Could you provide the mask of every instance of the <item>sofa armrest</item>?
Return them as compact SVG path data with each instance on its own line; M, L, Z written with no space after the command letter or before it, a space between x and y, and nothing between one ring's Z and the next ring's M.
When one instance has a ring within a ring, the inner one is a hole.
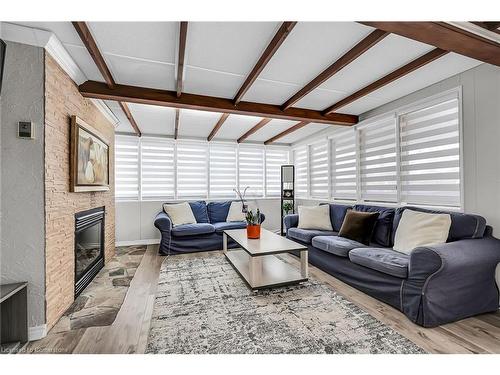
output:
M299 219L299 215L297 214L289 214L284 217L285 232L290 228L297 227L298 225Z
M477 277L477 273L483 273L490 269L492 277L497 264L500 262L500 240L493 237L486 237L478 239L465 239L438 245L419 247L413 250L410 255L410 277L427 277L433 274L438 274L450 272L456 276L456 282L459 282L468 276Z
M171 231L172 227L173 227L172 222L170 218L165 212L161 211L156 216L154 223L155 227L156 227L162 232L167 232Z
M405 313L415 321L425 326L434 326L481 313L492 311L498 308L499 300L499 292L495 278L495 270L500 261L500 240L490 236L477 239L466 239L438 245L419 247L413 250L410 255L409 274L403 289L403 296L402 307Z

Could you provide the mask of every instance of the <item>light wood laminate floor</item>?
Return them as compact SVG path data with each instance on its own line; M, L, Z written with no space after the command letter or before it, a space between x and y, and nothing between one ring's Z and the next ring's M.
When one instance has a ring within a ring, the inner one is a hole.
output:
M329 284L335 290L382 322L388 325L430 353L500 353L500 312L487 314L434 328L424 328L414 324L401 313L393 308L353 288L311 265L309 275ZM147 250L136 272L122 306L112 326L88 328L82 333L49 343L54 352L67 352L67 348L71 347L73 353L144 353L146 345L161 264L166 258L157 254L158 245L149 245ZM286 260L300 268L299 260L290 255ZM197 253L175 256L190 257L202 257L205 253Z

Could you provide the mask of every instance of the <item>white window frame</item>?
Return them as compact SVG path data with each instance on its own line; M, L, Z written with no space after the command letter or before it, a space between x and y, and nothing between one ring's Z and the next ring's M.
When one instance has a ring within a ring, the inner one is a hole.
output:
M285 149L290 164L292 156L290 146L251 144L245 144L241 145L233 142L208 142L205 140L194 139L178 141L184 141L203 143L208 143L207 150L207 177L206 181L207 189L207 196L191 198L178 198L177 166L178 154L177 148L178 142L168 137L154 136L145 136L146 139L155 138L169 139L173 142L174 148L174 153L173 157L174 161L174 179L173 183L174 187L174 195L172 199L166 199L169 201L182 201L196 199L210 200L233 199L237 196L231 197L211 197L210 192L210 162L209 158L211 143L234 145L236 154L235 158L236 172L236 186L239 186L239 151L240 147L252 147L261 148L263 156L263 171L262 169L263 192L262 196L251 197L248 199L279 199L279 196L267 196L266 149ZM138 202L146 201L150 202L155 201L164 201L164 198L142 198L142 163L141 158L142 136L138 141L138 155L137 159L138 165L138 198L132 198L128 197L124 198L119 198L115 196L115 201L120 202L125 202L129 201ZM116 137L137 137L134 135L117 133Z
M441 208L451 211L463 212L464 208L464 166L463 103L462 86L458 86L453 88L396 108L374 116L365 119L360 123L354 126L356 145L356 167L357 182L358 186L356 203L365 203L361 196L360 171L360 157L359 130L366 122L373 122L391 116L395 116L396 128L396 149L397 201L394 203L379 202L386 206L397 206L401 205L401 167L400 130L400 119L403 115L432 106L454 96L456 97L458 104L459 155L460 160L459 164L460 168L460 207L445 207L430 205L419 205L420 207ZM294 151L302 147L307 147L307 163L310 164L310 145L317 142L320 138L312 138L307 142L301 142L295 146L291 146L291 156L295 155ZM354 200L338 199L333 196L332 176L330 174L329 179L330 186L329 189L330 194L328 200L334 202L353 204ZM307 178L308 186L307 197L296 197L299 199L325 201L326 198L316 198L311 196L310 181L310 168L307 169ZM331 173L331 165L333 158L331 149L331 144L339 133L335 132L327 137L330 143L329 148L329 173ZM379 203L370 201L370 205Z

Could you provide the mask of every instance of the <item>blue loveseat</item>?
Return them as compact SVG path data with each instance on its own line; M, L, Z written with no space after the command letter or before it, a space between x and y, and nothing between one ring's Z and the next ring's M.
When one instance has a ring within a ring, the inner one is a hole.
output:
M216 202L195 201L189 203L197 223L174 226L169 216L163 211L159 212L156 217L154 223L155 227L159 229L161 233L161 239L159 251L163 255L187 253L193 252L222 249L222 234L224 230L246 228L246 222L242 221L230 222L226 222L231 202L232 201ZM238 245L231 240L228 240L228 247L233 248ZM261 213L261 222L265 221L265 215Z
M357 205L353 206L330 204L330 215L333 231L323 231L298 229L298 215L287 215L284 220L287 237L308 247L310 263L348 284L400 310L415 323L425 327L432 327L482 313L497 311L499 304L499 291L495 279L495 270L500 261L500 241L491 235L492 231L482 216L452 212L432 211L414 207L391 208L365 205ZM447 213L451 215L451 226L447 243L433 246L417 247L408 255L392 250L396 230L404 210L408 208L422 212ZM337 236L348 208L360 211L380 212L369 246Z

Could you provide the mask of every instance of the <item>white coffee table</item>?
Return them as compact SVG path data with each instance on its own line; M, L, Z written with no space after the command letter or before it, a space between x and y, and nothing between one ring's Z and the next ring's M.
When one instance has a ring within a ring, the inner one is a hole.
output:
M235 229L223 231L223 250L226 257L231 264L251 289L263 289L299 283L308 280L308 251L307 247L276 234L265 229L261 229L261 234L260 239L248 239L246 229ZM275 256L276 254L289 253L293 251L300 251L300 259L301 263L300 270ZM239 244L242 248L234 249L228 249L227 244L228 236Z

